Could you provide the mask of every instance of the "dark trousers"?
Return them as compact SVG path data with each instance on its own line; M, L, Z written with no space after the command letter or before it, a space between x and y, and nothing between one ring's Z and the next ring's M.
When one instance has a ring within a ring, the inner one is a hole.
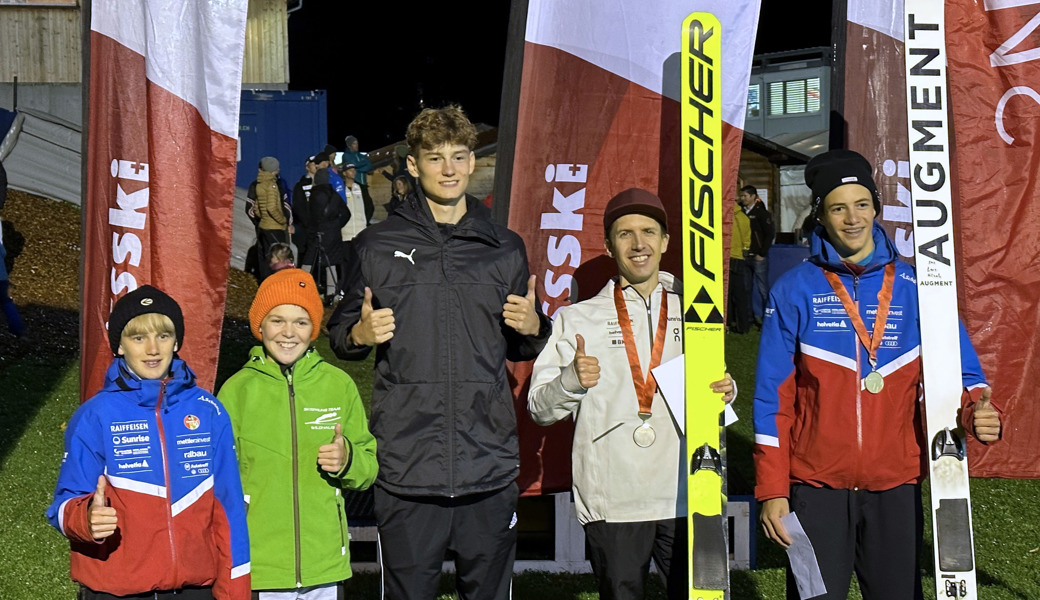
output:
M920 486L907 484L882 492L839 490L801 485L792 485L790 502L813 546L828 594L816 598L823 600L843 600L847 597L852 573L856 573L864 600L919 600L923 597L920 577L919 558L923 529L923 517ZM800 600L796 584L789 566L787 570L787 600Z
M729 262L729 271L730 275L728 303L728 321L729 329L736 333L746 333L750 328L751 321L750 300L750 291L747 286L748 279L748 268L745 260L730 257Z
M214 600L211 588L188 588L172 591L149 592L125 596L117 596L101 592L97 592L81 586L77 600L121 600L125 599L158 600Z
M753 283L748 289L751 294L751 310L756 322L761 324L763 320L765 308L768 302L768 292L769 290L767 277L768 273L768 259L759 260L753 257L747 260L752 275Z
M257 235L258 257L258 271L261 281L267 277L272 273L270 266L268 255L272 246L277 243L288 243L288 231L279 229L275 230L263 229L257 228Z
M379 532L379 557L382 575L382 600L432 600L435 596L446 552L454 557L456 570L456 589L459 600L508 600L511 595L511 582L516 542L516 509L519 492L514 482L501 490L453 498L402 496L390 493L378 486L374 488L374 506Z
M616 523L597 521L587 523L584 528L589 549L589 558L598 583L600 600L641 600L645 594L645 585L652 557L667 587L669 600L687 599L688 589L687 539L686 520L675 518L656 521Z

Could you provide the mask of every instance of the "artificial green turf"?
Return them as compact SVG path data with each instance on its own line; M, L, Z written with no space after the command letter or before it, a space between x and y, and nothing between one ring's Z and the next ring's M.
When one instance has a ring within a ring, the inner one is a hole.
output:
M14 360L0 358L0 540L0 599L74 599L76 587L68 578L68 551L65 539L48 525L43 514L50 502L62 454L62 427L78 405L78 358L61 349ZM1040 598L1040 504L1036 500L1038 484L1030 480L972 480L973 510L980 597L989 600L1034 600ZM751 407L758 334L727 335L727 365L741 389L735 408L741 420L729 428L727 435L731 493L745 493L739 488L753 485ZM784 597L784 554L758 534L758 570L731 573L733 600L772 600ZM514 578L514 597L523 600L592 600L598 597L591 575L524 573ZM239 368L252 341L242 324L230 323L224 333L218 383ZM367 401L371 388L372 358L356 363L335 360L323 335L316 344L323 356L352 374ZM350 598L377 598L378 576L360 573L348 585ZM925 598L933 598L930 525L926 523L924 551ZM445 576L438 598L451 598L452 578ZM648 598L663 598L662 586L654 580ZM849 598L861 599L854 583Z

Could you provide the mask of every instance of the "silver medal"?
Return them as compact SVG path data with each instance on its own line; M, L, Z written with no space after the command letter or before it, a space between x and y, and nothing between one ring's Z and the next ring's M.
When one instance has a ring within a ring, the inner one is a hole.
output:
M647 420L644 419L643 423L633 431L633 439L636 445L642 448L650 447L656 439L656 432L650 425Z
M866 390L873 394L879 393L884 388L884 378L878 371L871 371L863 380L864 386Z

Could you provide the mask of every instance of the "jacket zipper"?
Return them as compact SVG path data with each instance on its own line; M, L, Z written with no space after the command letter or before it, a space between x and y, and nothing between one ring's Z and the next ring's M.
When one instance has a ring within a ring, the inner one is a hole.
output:
M173 570L173 582L177 581L176 571L177 565L177 557L173 529L172 501L173 493L169 472L168 457L165 441L165 437L161 414L162 405L164 400L166 382L164 379L160 384L160 388L158 401L156 405L156 414L158 434L162 456L162 461L164 474L167 499L166 505L167 521L167 531L170 545L171 559L171 566Z
M341 555L346 556L347 542L347 537L348 535L345 523L344 512L345 508L340 501L341 493L339 489L335 489L335 493L337 504L336 511L337 509L337 515L339 519L341 538Z
M853 335L855 344L856 366L855 380L856 398L857 438L858 451L856 461L855 481L857 485L853 488L858 490L858 484L860 481L860 471L863 449L862 406L862 387L860 382L861 376L861 351L857 333L853 330ZM858 294L858 290L859 276L854 275L853 280L853 291L854 309L858 312L859 305Z
M292 459L292 484L294 531L295 571L297 587L302 587L301 563L301 544L300 539L301 535L299 497L297 431L295 407L295 396L293 382L293 370L291 366L286 375L288 385L290 416Z
M447 431L449 446L448 460L450 489L449 497L454 498L456 493L454 462L455 452L454 444L455 438L455 407L453 389L453 344L451 339L446 345L448 360L447 385L447 400L449 404L449 412L450 420L447 426ZM447 240L442 240L441 247L442 272L447 279ZM452 330L452 311L448 309L446 301L442 308L447 320L447 332L450 337ZM445 298L446 285L441 290L441 297Z

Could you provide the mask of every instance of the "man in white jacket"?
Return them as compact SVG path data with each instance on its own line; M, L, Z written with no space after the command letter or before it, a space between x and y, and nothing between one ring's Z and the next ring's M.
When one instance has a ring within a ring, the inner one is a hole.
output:
M551 337L535 363L528 401L528 411L536 422L544 426L572 416L576 422L572 452L573 490L578 517L584 527L591 552L590 559L602 599L642 599L651 556L666 582L669 598L687 598L686 486L684 449L681 434L650 372L655 366L682 354L682 317L681 284L673 275L660 271L660 260L668 245L665 210L659 197L642 189L628 189L611 198L604 212L606 253L617 261L618 273L594 298L558 310ZM736 390L728 374L711 388L730 402Z

